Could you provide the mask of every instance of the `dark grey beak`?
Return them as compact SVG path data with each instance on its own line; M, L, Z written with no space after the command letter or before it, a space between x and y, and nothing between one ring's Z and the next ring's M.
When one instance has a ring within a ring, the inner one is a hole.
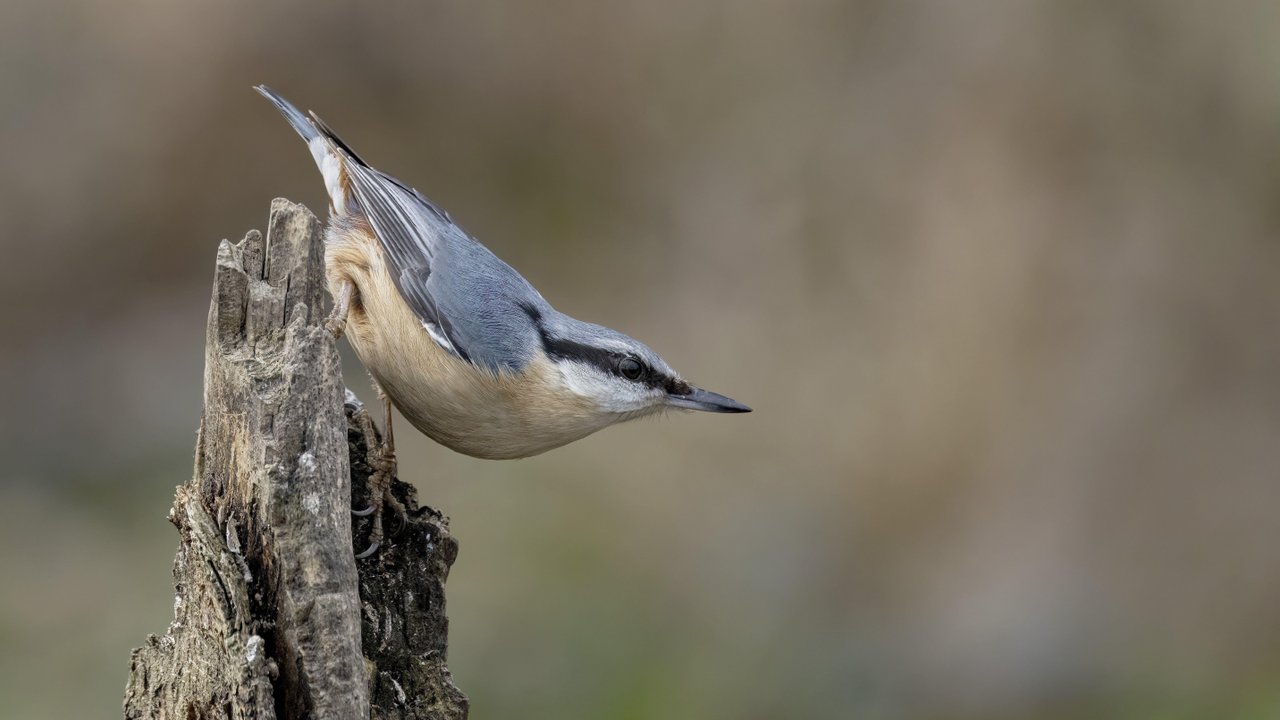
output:
M693 388L690 393L681 395L669 394L667 398L667 405L680 408L719 413L740 413L751 412L751 408L722 395L698 388Z

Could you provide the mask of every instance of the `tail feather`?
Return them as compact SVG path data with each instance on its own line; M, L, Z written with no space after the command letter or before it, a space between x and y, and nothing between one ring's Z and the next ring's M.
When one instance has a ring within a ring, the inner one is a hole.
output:
M277 93L264 85L258 85L253 89L273 103L293 128L309 143L321 134L318 129L301 111Z
M349 198L349 187L345 163L351 160L362 162L339 138L313 115L309 118L288 101L265 85L254 86L256 91L271 101L297 133L306 141L316 163L322 174L329 195L332 209L339 214L345 214Z
M337 148L341 150L349 159L367 167L370 167L342 140L337 135L313 110L309 114L312 125L327 139Z

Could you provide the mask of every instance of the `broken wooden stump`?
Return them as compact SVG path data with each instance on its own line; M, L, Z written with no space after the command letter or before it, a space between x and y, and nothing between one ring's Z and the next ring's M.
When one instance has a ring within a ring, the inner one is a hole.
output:
M305 207L278 198L272 205L266 237L253 230L237 245L224 241L219 248L207 330L203 409L193 479L178 488L170 518L178 529L181 541L174 565L175 613L167 632L134 651L124 704L125 718L389 718L453 720L467 718L467 699L452 683L447 667L447 630L443 586L458 549L438 511L418 507L413 487L396 480L392 490L410 512L403 528L387 517L389 537L377 554L358 563L353 555L351 506L368 504L368 443L354 417L364 409L344 389L335 341L323 325L328 309L321 225ZM367 520L356 524L358 538L367 537Z

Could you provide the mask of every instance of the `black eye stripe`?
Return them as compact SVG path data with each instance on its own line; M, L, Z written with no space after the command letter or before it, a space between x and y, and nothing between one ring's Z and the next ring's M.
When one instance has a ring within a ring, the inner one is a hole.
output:
M569 359L589 364L607 373L626 378L620 368L620 362L629 359L635 360L640 365L640 375L627 379L651 386L665 389L673 381L657 374L643 362L623 354L565 340L547 337L544 332L542 339L545 352L553 358Z
M606 373L625 378L620 367L621 362L628 359L635 361L640 367L640 375L627 379L669 391L678 390L681 386L688 387L680 381L661 375L642 360L624 353L613 351L550 336L542 322L541 313L533 306L522 305L522 309L529 315L538 331L544 350L549 357L572 360L589 364Z
M610 373L615 372L618 354L587 345L566 340L551 338L544 335L543 340L544 349L550 357L575 360L589 364Z

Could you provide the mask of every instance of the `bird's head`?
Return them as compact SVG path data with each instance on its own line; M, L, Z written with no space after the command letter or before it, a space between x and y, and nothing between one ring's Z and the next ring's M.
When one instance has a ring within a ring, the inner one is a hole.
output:
M541 318L538 324L543 350L559 372L566 390L594 402L602 414L611 414L622 420L649 414L669 408L721 413L751 412L750 408L725 396L693 386L680 377L663 359L643 343L611 329L577 320L558 313L556 318Z

